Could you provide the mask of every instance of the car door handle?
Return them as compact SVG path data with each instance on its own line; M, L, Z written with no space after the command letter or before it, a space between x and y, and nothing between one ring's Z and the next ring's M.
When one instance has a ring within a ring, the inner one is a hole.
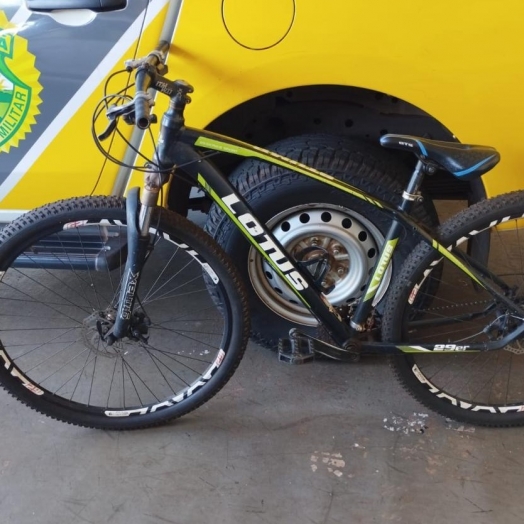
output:
M127 0L26 0L26 4L29 10L44 12L48 12L56 10L81 9L86 9L98 12L118 10L127 7Z

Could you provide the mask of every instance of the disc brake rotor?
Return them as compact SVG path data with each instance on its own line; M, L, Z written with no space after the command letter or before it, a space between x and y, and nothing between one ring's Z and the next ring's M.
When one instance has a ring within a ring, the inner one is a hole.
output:
M113 325L113 318L112 320L113 311L108 312L107 311L95 311L83 320L82 333L82 337L86 348L99 355L109 358L116 358L121 355L125 355L132 347L137 347L144 346L144 342L127 337L124 339L115 341L112 345L108 345L103 339L101 335L105 335Z

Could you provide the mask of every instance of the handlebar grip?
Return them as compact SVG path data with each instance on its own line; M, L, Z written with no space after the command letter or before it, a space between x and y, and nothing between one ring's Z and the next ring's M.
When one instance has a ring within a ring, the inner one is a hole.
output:
M136 92L134 100L135 106L135 122L138 128L143 130L148 128L151 120L149 119L151 107L150 100L147 90L151 82L151 76L147 69L138 69L135 80L136 86Z
M152 101L147 91L157 76L159 64L162 64L165 58L165 55L169 49L170 43L166 41L161 41L155 50L148 55L145 59L140 61L135 78L136 92L134 99L135 111L135 123L138 128L144 130L148 128L151 122L150 117ZM131 67L135 64L130 64L129 67Z
M140 129L144 130L148 128L150 124L150 107L149 96L145 91L141 91L136 93L135 98L135 120L136 126Z

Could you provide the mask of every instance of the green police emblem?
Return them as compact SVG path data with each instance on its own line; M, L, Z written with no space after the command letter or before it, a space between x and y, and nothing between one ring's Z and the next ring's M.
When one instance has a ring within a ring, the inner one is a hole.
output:
M34 66L35 60L34 56L28 52L26 40L16 34L16 27L9 23L4 14L0 11L0 152L8 152L11 147L16 147L30 130L32 125L36 122L35 117L39 113L38 106L41 101L39 94L42 88L38 81L39 73Z

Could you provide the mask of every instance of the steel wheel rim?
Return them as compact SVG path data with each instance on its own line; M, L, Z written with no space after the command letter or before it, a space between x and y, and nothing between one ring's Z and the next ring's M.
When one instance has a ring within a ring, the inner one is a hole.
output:
M344 207L327 204L307 204L294 207L276 215L266 223L269 228L286 249L296 256L305 246L318 245L327 250L335 264L329 274L328 284L335 283L335 289L326 296L333 305L340 306L352 303L361 296L377 259L380 247L384 241L384 236L372 222L361 215ZM293 293L254 249L250 248L248 259L248 273L253 288L262 302L272 311L288 321L308 326L316 326L317 322L301 304ZM392 270L390 265L386 271L383 281L376 294L374 306L382 299L390 282Z

